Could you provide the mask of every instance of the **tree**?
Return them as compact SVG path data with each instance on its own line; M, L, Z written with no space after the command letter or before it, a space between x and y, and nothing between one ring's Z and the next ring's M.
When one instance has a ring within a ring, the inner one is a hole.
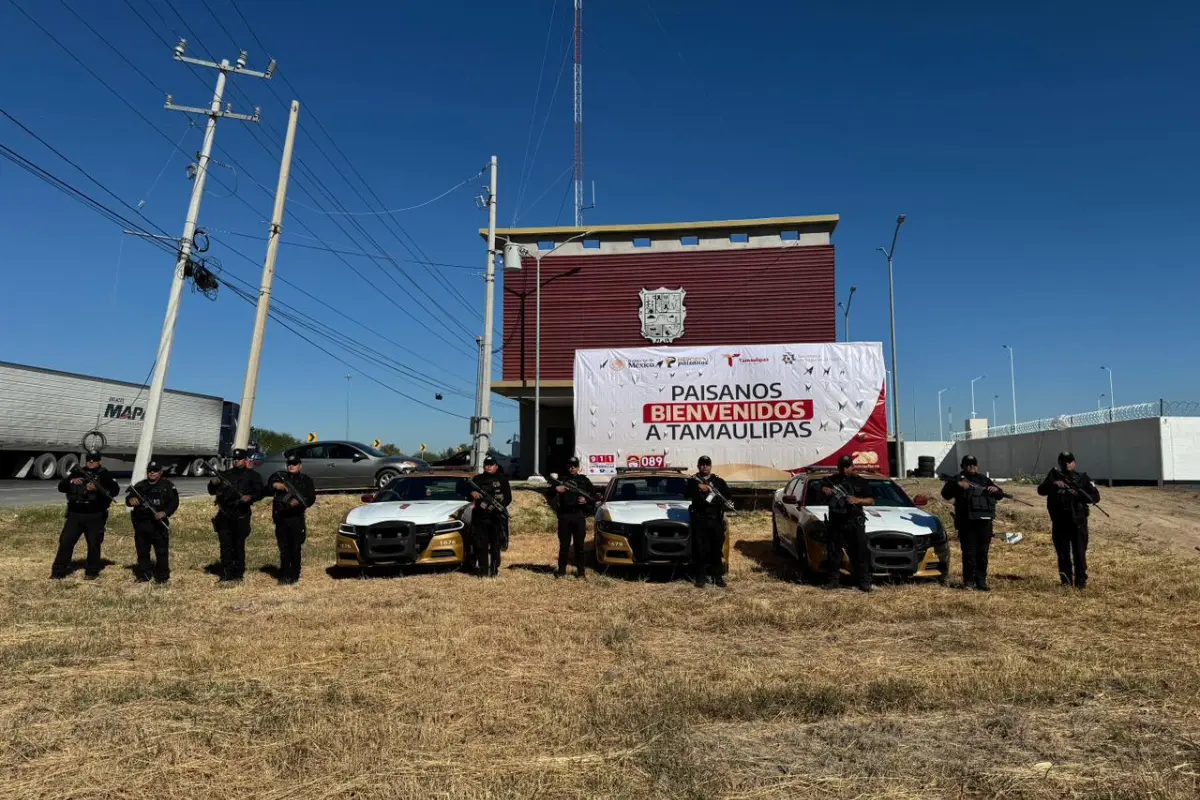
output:
M389 456L400 456L404 455L394 443L384 443L380 448L380 450Z
M279 453L302 443L300 439L290 434L261 428L252 428L252 440L257 441L259 448L267 454Z

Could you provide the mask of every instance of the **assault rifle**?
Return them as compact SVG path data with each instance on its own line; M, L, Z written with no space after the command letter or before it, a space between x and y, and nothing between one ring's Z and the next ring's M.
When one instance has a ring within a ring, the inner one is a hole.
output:
M549 484L553 489L561 486L567 489L568 493L573 493L585 499L590 503L594 503L597 498L593 495L589 494L568 479L560 480L556 474L551 473L547 478Z
M290 501L294 499L299 502L299 507L304 508L306 504L305 500L288 480L283 472L278 472L272 477L277 478L272 483L278 482L285 486L285 492L279 500L286 507L290 507Z
M103 486L98 475L89 471L82 467L76 467L75 471L83 478L85 485L89 483L95 487L95 492L107 500L112 504L115 500L109 492L103 488Z
M170 533L170 526L169 519L165 516L161 519L157 517L154 507L148 500L142 492L137 489L135 483L131 482L127 489L127 493L131 493L136 496L139 502L139 507L148 511L152 514L155 521L163 525L166 532Z
M510 516L507 507L495 500L472 479L466 479L466 484L474 491L481 495L480 501L481 507L487 510L499 510L507 521Z
M1099 503L1093 500L1090 494L1086 491L1087 487L1084 486L1077 477L1077 473L1058 470L1059 477L1067 486L1067 491L1075 498L1081 500L1085 505L1089 505L1095 508L1107 517L1110 517L1107 511L1102 508Z
M697 475L690 478L709 488L714 498L723 505L724 509L731 512L735 510L735 506L733 502L720 493L716 486L710 482L710 479L701 477Z
M209 464L201 471L213 477L223 484L228 494L234 497L240 504L243 492L236 486L219 470ZM219 502L219 496L214 496L214 502Z
M972 487L984 492L994 487L998 491L991 494L998 499L1010 499L1029 507L1036 507L1028 502L1007 493L999 486L993 483L987 486L982 486L972 483ZM946 479L957 483L966 480L966 473L960 473L957 477Z

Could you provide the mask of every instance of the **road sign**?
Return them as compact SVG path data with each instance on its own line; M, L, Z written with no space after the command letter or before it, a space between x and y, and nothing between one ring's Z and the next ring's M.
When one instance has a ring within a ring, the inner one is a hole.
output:
M307 441L310 443L317 441L317 436L316 432L310 432L307 436Z
M422 443L421 445L420 443L420 452L424 453L427 449L426 445Z
M373 446L378 449L381 445L381 440L377 439L373 439Z

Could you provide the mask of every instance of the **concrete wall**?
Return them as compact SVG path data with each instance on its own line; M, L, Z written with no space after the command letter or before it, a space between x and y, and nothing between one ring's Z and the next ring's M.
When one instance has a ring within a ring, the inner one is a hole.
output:
M1009 436L999 436L956 442L952 463L956 465L964 454L969 453L979 458L981 470L993 477L1014 477L1020 475L1042 475L1055 465L1057 454L1064 450L1073 452L1081 469L1095 479L1111 479L1121 481L1157 481L1163 478L1164 457L1160 447L1161 422L1159 417L1108 424ZM1178 426L1188 418L1171 418L1170 422L1179 428L1176 450L1181 451L1182 469L1195 469L1200 456L1192 455L1196 443L1187 437L1200 437L1200 431L1190 426ZM1182 454L1185 445L1190 452Z
M1192 417L1162 417L1161 421L1160 433L1162 445L1162 474L1165 482L1200 482L1200 418Z
M903 444L906 469L915 470L920 456L934 456L937 472L941 473L954 471L944 465L951 463L948 457L954 450L954 442L930 441L905 441Z

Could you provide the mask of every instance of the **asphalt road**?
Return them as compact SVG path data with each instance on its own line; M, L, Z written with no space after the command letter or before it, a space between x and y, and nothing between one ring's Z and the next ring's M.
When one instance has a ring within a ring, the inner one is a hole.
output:
M57 489L57 481L13 480L0 480L0 507L26 507L31 506L65 504L64 497ZM206 494L206 478L172 478L181 498ZM128 484L129 479L118 477L118 481L123 491Z

